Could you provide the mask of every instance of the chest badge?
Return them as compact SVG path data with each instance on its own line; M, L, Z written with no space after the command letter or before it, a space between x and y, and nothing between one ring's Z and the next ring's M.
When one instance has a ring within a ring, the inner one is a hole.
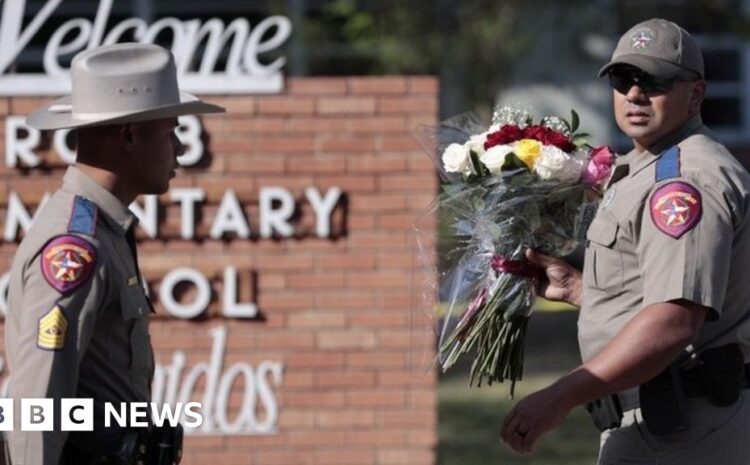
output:
M640 28L633 33L630 39L630 43L631 47L635 50L641 50L647 48L654 39L655 35L653 31L649 28Z
M692 229L701 220L702 206L701 194L692 185L682 182L672 182L661 187L652 195L650 203L650 212L653 223L662 232L676 239Z
M47 282L60 293L65 294L79 287L88 281L95 264L96 250L89 242L77 236L65 235L54 239L47 244L42 253L42 271Z

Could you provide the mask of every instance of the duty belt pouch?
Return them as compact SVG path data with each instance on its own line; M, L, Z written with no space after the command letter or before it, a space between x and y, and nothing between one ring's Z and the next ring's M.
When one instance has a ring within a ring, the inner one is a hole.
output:
M720 407L731 405L739 398L744 372L744 360L743 355L738 345L732 344L715 349L707 350L700 354L699 358L701 363L699 370L702 385L713 404Z
M589 413L597 430L603 432L606 430L620 427L623 414L618 397L613 395L588 403L585 408Z
M179 465L182 455L183 427L179 424L174 427L166 425L162 426L155 426L150 429L148 445L147 449L148 459L146 463L150 465Z
M646 426L650 433L655 436L661 436L671 433L688 430L690 424L685 394L683 389L678 367L673 364L657 376L639 387L639 400L643 418Z
M122 440L121 445L117 453L111 456L111 463L118 465L129 465L137 463L140 455L142 452L139 448L141 443L140 439L141 435L138 430L127 430L122 436Z

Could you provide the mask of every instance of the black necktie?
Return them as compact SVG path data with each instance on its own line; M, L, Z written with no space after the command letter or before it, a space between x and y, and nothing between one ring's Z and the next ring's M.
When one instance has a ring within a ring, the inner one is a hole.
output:
M126 239L132 255L134 263L136 273L137 283L143 287L141 283L141 275L138 262L138 257L136 245L135 232L135 223L127 230L126 235ZM151 313L155 313L155 309L148 295L145 295L147 301L149 305Z
M135 225L133 225L126 231L126 239L132 255L134 262L135 269L137 278L140 283L140 271L138 261L138 257L136 245L135 232Z

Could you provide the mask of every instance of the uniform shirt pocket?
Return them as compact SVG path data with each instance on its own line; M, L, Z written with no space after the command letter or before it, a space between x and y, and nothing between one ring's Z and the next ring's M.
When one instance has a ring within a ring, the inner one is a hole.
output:
M587 243L584 279L588 281L587 285L603 290L610 291L620 289L623 283L622 274L622 257L621 252L616 246L619 227L617 221L605 212L601 212L590 226L587 233Z
M150 373L153 360L148 328L150 312L150 306L146 297L140 286L134 285L123 290L120 295L121 313L126 326L129 330L129 350L130 354L128 368L130 373L135 375L140 374L146 375Z

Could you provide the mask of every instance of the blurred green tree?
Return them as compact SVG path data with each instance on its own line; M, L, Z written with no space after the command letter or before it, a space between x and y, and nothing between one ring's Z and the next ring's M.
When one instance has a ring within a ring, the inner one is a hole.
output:
M463 1L445 0L426 1L412 0L331 0L306 5L305 19L297 28L296 46L305 46L304 74L319 75L433 74L441 77L441 115L446 116L471 109L483 116L488 116L497 91L508 74L505 70L526 50L533 45L534 24L521 20L525 13L545 6L542 0L506 0L501 2L488 0Z

